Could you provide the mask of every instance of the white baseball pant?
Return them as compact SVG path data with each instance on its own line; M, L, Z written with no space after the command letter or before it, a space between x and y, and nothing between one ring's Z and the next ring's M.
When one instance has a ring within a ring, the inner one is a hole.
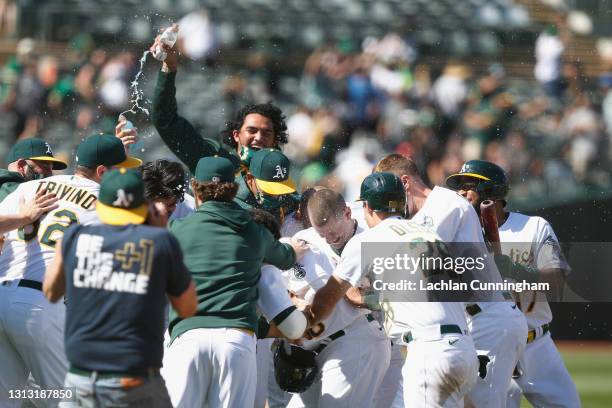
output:
M47 301L42 292L36 289L18 286L19 279L0 283L0 408L20 406L22 401L18 400L9 400L9 390L20 390L25 388L30 374L41 389L62 389L68 366L64 350L65 305L61 302L53 304ZM56 406L58 402L50 402L45 406Z
M403 399L406 407L425 408L463 408L464 397L473 386L478 375L478 360L473 342L470 336L458 334L442 334L438 332L437 336L412 341L407 346L407 355L402 371Z
M579 408L581 405L579 396L575 385L565 366L560 354L555 345L549 333L526 345L523 366L523 375L517 379L512 381L508 395L507 408L519 408L522 394L535 407Z
M405 351L405 347L394 342L391 347L391 351L390 364L375 397L373 406L376 408L404 408L403 398L402 377L402 370L406 356Z
M506 408L507 394L515 367L523 355L527 337L527 324L521 311L511 302L482 303L483 311L468 319L468 328L474 342L478 355L486 355L490 360L487 366L487 373L484 379L478 377L476 383L470 392L467 399L474 407L501 408Z
M390 359L390 341L377 321L368 322L364 317L360 317L345 329L345 335L330 342L327 346L316 358L320 371L319 377L311 387L303 393L294 395L289 403L288 408L316 407L321 408L371 408L377 390L388 368Z
M174 340L165 350L161 372L166 384L174 408L210 407L215 408L253 407L256 385L256 343L255 336L238 329L218 328L201 328L187 331Z

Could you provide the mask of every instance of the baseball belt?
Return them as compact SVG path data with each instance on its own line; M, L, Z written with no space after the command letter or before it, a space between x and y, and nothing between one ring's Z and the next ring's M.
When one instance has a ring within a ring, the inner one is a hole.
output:
M550 329L549 324L544 324L538 328L529 330L528 332L527 343L528 344L534 341L536 338L541 337L550 332ZM541 334L538 335L538 331L540 331L541 329Z
M470 304L472 305L467 305L465 308L466 312L471 316L473 316L481 312L482 311L481 307L477 304Z
M347 333L343 330L338 330L340 331L335 332L329 336L321 340L321 342L318 347L313 350L316 354L320 354L331 342L343 336ZM371 314L369 314L365 316L367 321L371 322L376 320L374 316Z
M449 325L440 325L440 335L447 334L463 334L463 333L461 329L458 325L451 324L447 324ZM409 342L416 340L415 336L412 331L408 331L404 333L402 337L405 343L411 343Z
M17 285L19 287L25 287L41 291L43 290L43 286L42 282L26 279L20 279ZM11 281L3 281L2 284L3 286L7 286L11 284L13 282Z

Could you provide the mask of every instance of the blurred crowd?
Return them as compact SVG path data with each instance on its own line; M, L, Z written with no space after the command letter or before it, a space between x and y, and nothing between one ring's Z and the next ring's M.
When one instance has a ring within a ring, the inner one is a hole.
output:
M305 188L318 183L342 189L349 200L357 196L356 188L382 154L395 151L415 158L428 182L443 186L445 178L468 159L481 158L498 163L508 171L512 185L512 195L519 198L577 196L611 187L612 73L593 81L587 80L579 63L563 60L563 42L553 27L547 28L537 40L545 44L536 49L537 66L531 79L511 77L500 63L479 64L476 71L466 62L449 60L431 64L420 61L418 49L409 40L391 32L381 38L368 38L361 44L344 40L315 49L296 72L280 66L278 57L255 49L235 67L215 59L212 44L205 42L195 58L185 58L177 75L177 96L179 111L210 137L214 137L236 108L247 101L262 102L271 100L280 105L287 116L289 142L285 151L295 164L294 178ZM140 47L127 51L116 44L113 48L97 46L89 36L83 34L70 42L60 57L41 53L33 40L23 38L0 72L0 157L4 157L9 146L20 137L38 135L48 140L59 155L68 159L79 140L95 131L112 131L119 113L133 107L133 90L130 86L139 68ZM133 116L144 142L136 153L147 160L171 154L160 147L159 139L144 112ZM149 105L159 64L150 59L139 87L144 92L143 107Z

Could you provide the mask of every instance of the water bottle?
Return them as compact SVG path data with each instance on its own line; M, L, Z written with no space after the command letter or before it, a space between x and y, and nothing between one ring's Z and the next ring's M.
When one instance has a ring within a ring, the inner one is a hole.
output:
M124 121L126 122L122 129L123 130L129 130L134 128L134 126L132 122L128 120L127 119L125 115L121 114L120 113L118 120L119 122Z
M164 44L173 47L178 37L178 33L173 27L169 27L161 34L160 41ZM153 53L154 58L160 61L164 61L167 57L167 54L159 44L155 49Z
M129 149L130 153L135 153L142 149L143 142L141 140L137 139L136 143L133 144L129 146ZM126 121L124 126L123 126L122 130L129 130L134 128L134 127L133 123L126 118L122 113L119 117L120 122L124 120Z

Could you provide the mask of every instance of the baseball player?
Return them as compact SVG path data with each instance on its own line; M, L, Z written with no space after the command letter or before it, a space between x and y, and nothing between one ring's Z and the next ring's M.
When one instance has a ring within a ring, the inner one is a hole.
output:
M486 355L489 359L485 378L478 378L468 397L475 407L504 407L506 403L505 395L510 383L512 374L520 357L522 356L527 336L527 324L522 314L515 304L504 300L507 295L497 292L481 292L487 298L478 303L470 302L466 305L468 327L479 355ZM413 161L398 154L385 156L375 167L375 171L388 171L399 177L406 191L407 199L406 209L412 220L435 231L445 243L463 243L476 246L479 251L485 244L478 215L468 201L454 191L437 186L431 189L424 184ZM486 257L482 280L489 282L501 282L501 277L491 257Z
M67 164L61 160L54 157L51 148L47 142L37 138L28 138L19 141L11 148L7 157L8 170L0 169L0 203L9 194L15 190L19 184L24 182L51 176L53 170L62 170L67 168Z
M461 171L448 177L447 185L456 190L478 209L482 200L489 199L495 201L501 247L503 254L498 261L500 272L506 277L519 281L523 280L548 282L559 291L565 277L571 271L561 251L557 238L550 224L541 217L529 216L505 210L506 196L509 190L507 176L502 168L493 163L480 160L472 160L464 164ZM552 313L545 294L539 292L525 291L515 294L517 303L525 315L529 330L521 370L518 378L513 379L508 396L507 406L515 408L519 406L523 394L534 407L580 407L580 400L575 386L551 337L549 325L552 319Z
M185 320L171 313L169 329L170 341L164 353L162 374L166 382L171 400L175 407L212 406L248 407L253 406L256 386L255 345L257 285L263 260L282 269L288 269L307 248L296 241L281 245L264 227L253 221L249 213L233 201L238 187L234 180L234 167L228 159L220 157L204 157L198 162L192 183L198 209L187 217L170 224L170 230L178 240L197 289L198 303L196 315Z
M0 353L4 361L0 368L0 401L6 401L8 389L21 389L30 372L41 389L58 389L62 386L67 367L63 346L64 304L49 304L42 294L42 281L46 268L53 258L55 244L71 223L90 223L97 198L101 176L111 167L136 167L141 164L140 160L127 156L120 139L107 135L95 135L87 138L78 146L75 175L60 175L23 183L0 203L0 215L18 213L20 199L31 200L40 190L55 193L58 198L58 208L44 215L35 223L4 234L5 243L0 258Z
M50 302L57 302L65 293L69 300L66 307L66 330L65 349L70 366L65 385L76 389L76 401L79 406L126 406L172 407L164 382L158 371L162 364L165 299L167 294L176 313L184 319L195 314L197 302L194 285L184 264L178 242L166 229L154 227L166 225L167 217L158 215L153 204L146 201L140 172L121 168L104 173L95 209L102 224L88 226L75 224L68 228L55 248L55 257L46 272L43 290Z
M416 407L439 407L462 406L464 396L474 383L478 368L476 353L470 337L465 335L467 326L461 305L457 303L423 302L392 302L394 331L401 332L403 341L409 344L409 352L402 371L403 379L403 391L405 406ZM362 250L364 244L375 242L392 244L397 242L404 243L440 240L438 236L429 230L403 218L406 195L401 181L391 173L373 173L364 180L361 186L360 200L364 201L364 217L370 229L350 239L343 251L339 264L325 286L316 293L309 312L309 325L325 319L349 287L359 285L367 272L362 266Z
M307 322L304 314L297 310L290 298L282 274L281 270L270 264L263 264L261 271L261 278L258 283L259 296L257 306L264 319L260 318L257 333L257 338L276 337L282 336L291 339L300 339L305 332ZM277 241L281 239L280 228L277 221L272 214L260 209L252 209L250 212L253 220L267 229Z
M303 347L308 350L313 350L317 353L316 361L320 370L320 375L311 387L303 393L294 395L287 407L331 407L342 406L370 407L376 391L389 365L390 342L380 324L375 319L367 307L356 308L347 299L342 298L336 304L328 317L322 320L323 329L314 339L304 341ZM288 272L288 289L303 304L310 304L316 292L323 287L331 277L336 263L335 258L339 257L350 238L359 233L356 221L351 218L351 213L341 195L329 189L322 189L312 194L307 206L309 219L314 227L296 234L295 238L302 239L310 243L310 249L301 261L297 263Z
M53 193L45 193L47 192L42 190L37 192L35 196L31 200L26 203L25 201L20 202L20 211L15 214L0 215L0 235L10 231L24 227L35 222L44 214L57 208L58 197Z
M282 203L269 196L264 199L253 185L247 182L246 175L255 152L261 149L279 149L288 142L287 128L284 115L278 107L270 103L263 104L247 105L238 111L222 132L224 145L212 139L202 137L187 120L179 115L177 111L175 80L178 64L178 59L176 49L165 44L157 37L150 49L153 53L157 47L162 47L167 54L159 74L153 100L152 118L155 126L162 139L166 144L189 169L193 173L198 160L202 157L217 155L229 158L240 167L242 173L237 176L237 182L240 186L237 196L237 200L268 211L278 216L281 206L285 215L295 211L298 198L290 194L284 195Z

